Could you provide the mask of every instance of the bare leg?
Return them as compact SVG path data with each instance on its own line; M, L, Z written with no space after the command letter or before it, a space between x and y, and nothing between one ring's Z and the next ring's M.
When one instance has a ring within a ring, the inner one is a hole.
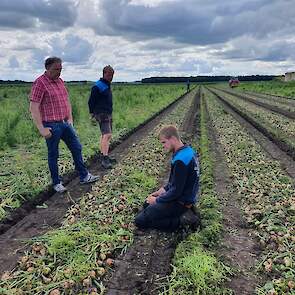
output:
M111 133L107 134L103 134L101 137L100 141L100 145L101 153L105 156L107 156L109 152L109 147L112 135Z

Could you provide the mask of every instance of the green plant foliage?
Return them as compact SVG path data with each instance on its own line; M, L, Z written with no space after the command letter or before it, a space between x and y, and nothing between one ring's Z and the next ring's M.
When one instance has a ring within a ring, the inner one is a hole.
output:
M294 212L295 193L293 180L282 171L280 163L270 158L245 129L231 116L225 114L221 105L211 93L206 92L208 109L214 119L214 126L218 132L219 136L232 177L233 184L242 202L242 208L249 225L253 227L252 235L256 237L262 250L261 261L257 267L258 271L268 276L269 280L265 285L257 289L257 294L294 294Z
M32 199L51 182L47 165L47 152L45 143L39 134L31 119L29 112L29 98L30 86L24 85L2 86L0 88L0 97L7 93L7 97L0 101L0 159L1 163L0 180L0 220L5 217L7 211L17 207L26 199ZM113 85L114 102L113 125L113 140L117 140L121 136L135 127L166 106L182 94L184 90L181 85ZM73 112L74 124L83 147L83 155L86 160L98 152L100 132L97 124L92 124L90 118L87 104L92 84L67 84ZM59 161L60 173L64 174L74 169L73 163L70 152L62 142L60 146L60 157Z
M202 224L202 228L199 232L193 233L185 240L180 243L177 247L173 263L173 271L169 278L167 287L162 293L166 295L183 294L189 295L202 294L206 295L215 294L231 294L231 291L223 287L224 282L230 270L217 259L208 249L217 246L220 238L222 227L222 215L220 212L220 205L214 188L213 167L213 161L214 157L210 149L210 143L208 134L207 123L208 120L203 98L201 104L201 123L200 121L201 136L199 145L201 161L201 175L200 184L201 190L198 207L201 215Z
M87 294L90 288L95 288L98 294L102 294L105 288L102 283L103 276L112 266L112 259L116 253L124 252L133 240L133 232L134 208L139 208L147 196L155 187L163 173L167 160L167 156L163 151L157 136L155 136L163 124L174 124L178 127L183 120L191 104L193 96L193 92L183 101L153 130L137 145L126 153L123 159L100 181L94 184L92 192L85 194L78 204L72 206L68 211L63 222L63 226L56 230L48 232L46 235L33 239L29 252L20 259L18 267L10 273L6 273L0 284L1 291L5 294L32 294L36 295L47 294L55 289L64 294Z
M274 81L253 82L242 82L240 86L241 87L236 88L241 91L250 91L276 95L289 97L295 99L295 81L291 81L287 82L276 80L272 80Z

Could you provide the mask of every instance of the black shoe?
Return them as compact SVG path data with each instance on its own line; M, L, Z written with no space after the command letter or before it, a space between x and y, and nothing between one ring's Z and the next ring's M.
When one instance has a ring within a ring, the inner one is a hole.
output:
M111 161L110 160L108 156L103 156L102 159L101 164L103 167L103 168L107 169L111 169L112 167Z
M108 156L111 164L116 164L117 162L117 160L115 158Z
M180 216L180 226L183 227L189 227L194 230L198 229L197 228L200 224L200 216L198 213L194 213L193 210L189 209L186 212Z
M97 157L99 158L97 159L101 161L103 157L103 154L99 151Z

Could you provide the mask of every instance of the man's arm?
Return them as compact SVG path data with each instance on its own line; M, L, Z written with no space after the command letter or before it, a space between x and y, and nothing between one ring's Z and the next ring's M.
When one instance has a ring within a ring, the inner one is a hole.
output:
M146 198L146 202L150 204L154 204L155 203L157 198L161 195L165 193L167 191L163 188L165 187L161 187L160 189L156 191L151 194Z
M175 162L174 167L173 179L171 180L171 184L168 190L164 193L157 197L156 202L159 203L163 203L170 202L176 200L182 195L185 185L187 178L188 169L187 166L181 161L179 160Z
M30 110L33 120L41 135L46 138L50 138L52 136L51 129L52 128L47 128L43 126L41 116L39 106L40 108L40 103L38 102L31 101L30 104Z
M91 93L88 101L89 113L93 116L96 103L96 99L99 95L99 91L97 87L95 86L93 86L91 90Z
M69 108L69 112L68 123L72 125L73 125L73 120L72 111L72 107L69 99L68 98Z

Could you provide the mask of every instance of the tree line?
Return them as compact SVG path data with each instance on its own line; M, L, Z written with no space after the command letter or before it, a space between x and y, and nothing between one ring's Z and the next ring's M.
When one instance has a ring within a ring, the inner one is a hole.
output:
M188 80L191 82L219 82L226 81L230 80L232 76L192 76L190 77L155 77L145 78L140 81L143 83L164 83L187 82ZM248 76L235 76L241 81L266 81L271 80L277 76L271 75L250 75Z

